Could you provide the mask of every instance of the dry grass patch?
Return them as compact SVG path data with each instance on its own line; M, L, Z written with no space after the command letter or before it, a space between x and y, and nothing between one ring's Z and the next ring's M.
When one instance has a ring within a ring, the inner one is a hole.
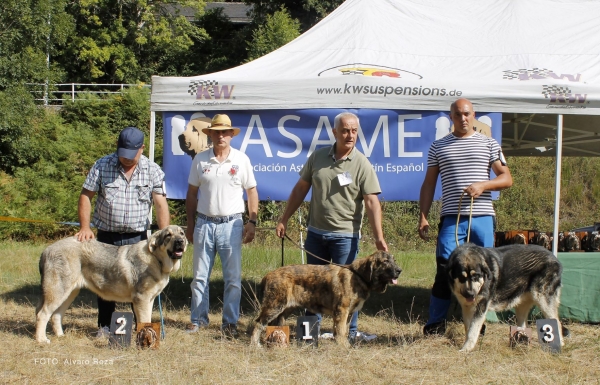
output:
M377 340L346 349L330 341L321 341L318 348L294 345L287 348L255 348L249 346L250 337L243 332L238 340L224 339L220 332L222 285L219 274L220 267L216 266L211 291L211 325L192 336L183 331L189 320L189 293L191 254L186 254L182 282L179 273L172 278L163 298L166 338L157 350L110 349L106 341L98 341L93 336L96 330L95 296L83 291L65 315L65 336L59 339L47 328L52 344L40 345L35 342L35 307L39 293L38 258L43 246L11 244L3 244L10 252L0 256L0 338L2 345L0 383L64 384L69 383L166 383L179 384L202 383L245 384L361 384L600 384L600 326L594 325L570 324L572 334L561 354L550 354L540 350L537 341L513 349L508 347L508 323L488 324L487 332L473 353L463 354L458 351L464 340L463 324L452 322L445 337L424 337L421 332L426 315L429 287L433 278L432 260L429 255L407 257L402 253L396 253L404 271L398 286L389 288L385 294L372 294L359 320L360 330L379 335ZM261 268L276 268L280 262L280 252L257 248L252 250L261 260ZM253 304L245 293L239 328L244 332L254 316ZM264 273L252 269L251 253L245 255L245 285L251 285ZM325 317L322 331L332 331L331 318ZM296 319L291 317L287 323L294 331ZM159 321L159 312L154 311L153 320Z

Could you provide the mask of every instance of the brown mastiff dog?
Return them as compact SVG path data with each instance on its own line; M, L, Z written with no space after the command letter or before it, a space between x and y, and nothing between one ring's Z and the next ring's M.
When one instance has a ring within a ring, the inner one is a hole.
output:
M268 324L283 325L286 315L296 308L305 308L311 312L332 315L334 324L334 335L337 342L346 346L350 345L347 338L349 318L353 312L361 309L371 291L384 292L389 283L396 284L398 277L402 271L395 262L393 256L386 252L379 251L367 257L355 260L352 264L343 266L333 265L293 265L279 268L267 274L261 282L263 297L261 308L253 326L251 344L259 346L261 333Z

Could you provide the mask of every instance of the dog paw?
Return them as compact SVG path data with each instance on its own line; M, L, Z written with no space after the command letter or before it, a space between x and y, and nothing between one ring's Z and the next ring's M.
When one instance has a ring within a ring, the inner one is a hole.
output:
M38 338L37 341L38 343L42 344L47 343L45 344L50 344L50 340L46 337L42 338Z
M475 346L475 344L465 343L459 351L460 352L467 353L473 350Z

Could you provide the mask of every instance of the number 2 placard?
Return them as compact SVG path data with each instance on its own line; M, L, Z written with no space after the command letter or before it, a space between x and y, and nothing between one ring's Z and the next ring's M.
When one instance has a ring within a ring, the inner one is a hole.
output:
M131 342L133 321L133 313L129 312L114 312L112 315L110 329L110 336L109 341L111 347L126 347L130 346Z

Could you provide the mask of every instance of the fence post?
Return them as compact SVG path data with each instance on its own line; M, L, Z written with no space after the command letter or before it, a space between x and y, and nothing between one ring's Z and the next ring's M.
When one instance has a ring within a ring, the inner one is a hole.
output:
M72 102L74 102L75 96L75 84L73 83L71 83L72 87L71 86L72 90L71 90L72 92Z

